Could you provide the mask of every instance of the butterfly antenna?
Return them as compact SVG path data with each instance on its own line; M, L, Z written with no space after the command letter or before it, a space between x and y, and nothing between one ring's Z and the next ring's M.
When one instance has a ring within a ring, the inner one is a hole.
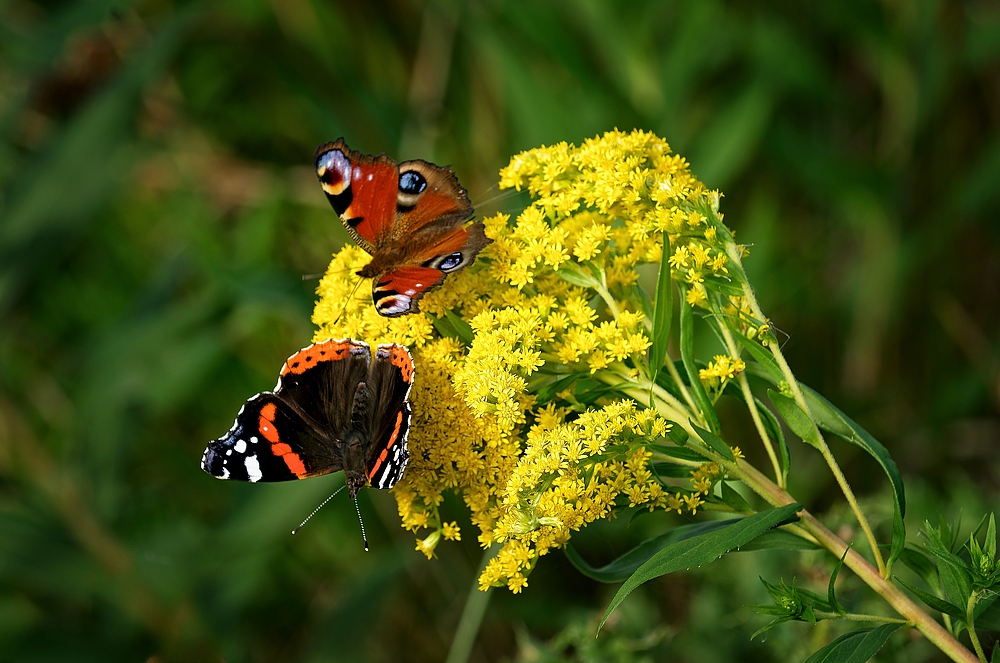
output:
M299 526L298 526L292 530L291 534L294 535L303 528L303 527L316 513L346 487L346 483L329 496L306 517Z
M304 281L317 279L321 278L328 273L332 275L339 275L353 270L354 269L346 265L345 267L335 270L330 270L326 272L317 273L313 274L305 274L300 277Z
M353 299L355 294L361 283L364 279L359 278L351 292L349 296L345 300L344 304L341 311L338 315L336 319L334 320L333 325L336 325L346 312L349 302Z
M499 206L494 206L493 204L513 198L521 193L513 189L506 191L504 191L485 199L481 199L477 198L475 205L477 212L482 213L483 209L491 210L499 208Z
M781 342L779 349L784 349L786 343L790 340L790 336L788 333L772 324L772 329L784 336L785 340Z
M365 552L369 552L369 547L364 526L356 496L355 495L354 501L361 529Z

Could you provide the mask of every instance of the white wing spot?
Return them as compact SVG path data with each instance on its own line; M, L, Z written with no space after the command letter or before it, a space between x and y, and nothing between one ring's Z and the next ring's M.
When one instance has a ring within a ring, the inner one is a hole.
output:
M227 449L226 452L226 456L230 456L232 453L233 449Z
M403 295L398 295L395 297L388 300L392 303L380 307L380 310L384 311L390 314L400 313L405 311L410 308L411 297Z
M243 454L247 448L247 443L241 439L237 441L235 447L235 451L239 454ZM228 456L228 451L227 454Z
M250 438L251 443L257 444L256 443L258 442L258 438L255 436L254 436Z
M257 482L262 478L262 474L260 468L256 455L246 457L244 462L248 475L249 482Z

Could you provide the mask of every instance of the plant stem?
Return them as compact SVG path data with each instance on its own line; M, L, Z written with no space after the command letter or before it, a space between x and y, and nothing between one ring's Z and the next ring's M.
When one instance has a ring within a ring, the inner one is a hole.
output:
M889 604L900 615L920 632L933 644L952 660L958 663L985 663L981 661L940 624L910 599L908 595L887 579L867 560L827 528L805 509L797 513L800 518L799 525L813 536L821 546L838 558L843 557L845 565ZM745 461L740 460L735 466L735 470L749 487L774 506L781 506L794 503L794 498L786 491L771 481L761 472Z
M594 288L605 302L608 306L614 318L617 320L620 315L620 311L613 297L605 286L599 285Z
M691 395L687 387L676 368L668 353L665 362L667 369L684 398L691 412L697 412L698 410Z
M974 591L970 596L967 603L966 616L967 630L970 636L971 641L978 657L981 663L987 663L987 659L983 650L976 631L974 623L974 611L979 599L979 591Z
M593 376L612 386L620 387L621 381L630 382L632 386L617 389L622 393L640 403L649 402L647 397L650 392L661 403L655 409L665 418L682 426L690 435L695 432L690 426L690 420L693 416L692 411L687 411L684 405L671 394L660 386L652 382L645 384L630 377L625 369L620 366L613 366L606 370L599 371Z
M893 623L913 626L906 620L867 614L814 611L814 615L820 619L843 619L860 622L881 623Z
M808 417L813 427L815 435L815 443L832 472L857 519L865 535L881 575L887 579L889 574L873 531L840 467L830 450L816 424L797 381L781 351L776 343L771 342L766 345L777 362L797 404ZM756 318L766 320L743 269L739 248L731 241L727 246L727 255L744 276L741 280L745 298Z
M458 624L445 663L465 663L468 659L476 640L493 588L481 591L478 586L478 579L486 565L499 550L500 546L494 545L485 551L477 572L473 579L465 605Z
M785 477L770 438L765 428L745 374L741 372L737 379L753 421L774 469L776 482L781 487L785 488ZM722 321L721 315L716 310L716 316L719 321L719 327L727 346L728 351L732 357L739 357L740 351L728 327Z

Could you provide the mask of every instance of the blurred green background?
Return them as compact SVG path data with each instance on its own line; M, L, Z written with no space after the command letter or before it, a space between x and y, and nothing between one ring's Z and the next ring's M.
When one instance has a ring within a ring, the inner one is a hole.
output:
M346 237L310 170L314 146L342 135L355 150L452 164L480 212L516 211L515 200L496 197L496 172L518 151L563 140L575 142L613 128L652 130L667 139L708 185L723 189L726 220L753 249L746 265L767 313L788 338L784 349L799 377L828 396L887 445L906 475L911 532L938 509L972 522L997 505L1000 434L1000 6L987 1L769 2L563 0L554 2L243 0L198 3L1 1L0 18L0 661L443 661L481 556L472 528L428 563L399 525L391 495L369 490L360 496L373 551L364 554L353 508L335 500L293 539L288 531L342 480L338 475L287 485L236 485L212 480L197 467L205 442L227 430L244 398L272 386L282 360L310 340L314 280ZM748 641L765 620L740 606L767 601L756 575L822 588L831 563L820 555L755 554L651 583L629 599L597 641L592 627L614 591L577 575L560 554L544 557L522 596L495 592L470 661L801 660L836 631L794 623ZM573 538L589 561L605 562L663 526L662 516L602 524ZM819 512L833 504L837 492L816 454L795 448L792 492ZM876 465L847 446L834 448L859 491L888 516L884 482ZM940 660L920 642L897 635L882 660ZM466 523L460 504L445 503L445 515ZM836 510L827 518L851 526Z

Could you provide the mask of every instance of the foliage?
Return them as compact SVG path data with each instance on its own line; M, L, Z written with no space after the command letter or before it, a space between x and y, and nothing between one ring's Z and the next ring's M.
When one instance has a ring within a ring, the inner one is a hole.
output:
M316 144L344 134L355 149L453 164L482 216L516 202L489 191L510 155L540 144L579 141L614 127L642 127L668 139L707 186L725 189L727 218L753 253L746 267L797 375L884 442L905 478L909 533L938 508L973 520L995 509L996 366L1000 144L992 94L998 56L997 15L989 3L830 4L793 10L771 3L637 2L624 11L610 3L401 2L45 3L16 0L0 8L0 659L249 660L443 660L480 553L476 535L434 549L439 561L425 562L401 528L391 496L365 490L360 497L374 551L364 555L353 511L334 502L293 539L287 532L340 481L317 480L282 486L234 486L213 482L196 468L205 441L225 430L246 396L271 386L283 358L309 340L314 283L300 278L320 271L346 238L315 185L308 161ZM713 626L768 598L756 576L795 578L820 593L835 558L779 552L727 557L709 571L673 574L641 586L611 618L637 602L667 631L655 644L630 631L655 660L801 660L842 633L839 621L786 625L750 642L761 621ZM523 623L537 642L587 625L614 595L551 554L518 597L495 591L472 656L477 661L514 656L519 643L509 623ZM690 518L659 511L590 525L572 536L578 554L597 568ZM836 487L813 450L791 443L789 488L840 533L856 526L832 499ZM915 551L913 535L892 570L923 591L961 606L961 594L943 594L936 555ZM730 383L715 402L721 423L756 465L770 460L748 440L756 428L733 407L742 397ZM855 486L890 486L860 448L831 443ZM925 642L895 636L881 650L885 660L927 661L938 653ZM887 541L893 494L859 495L881 541ZM859 613L879 610L845 571L837 595ZM440 520L475 533L464 506L445 495ZM764 397L758 408L782 458L781 430ZM998 618L986 608L974 623L995 634ZM951 553L967 561L964 530L951 538ZM641 267L640 283L655 292L656 266ZM664 459L658 469L663 477L683 466ZM694 342L710 332L693 318ZM435 322L460 338L453 320Z

